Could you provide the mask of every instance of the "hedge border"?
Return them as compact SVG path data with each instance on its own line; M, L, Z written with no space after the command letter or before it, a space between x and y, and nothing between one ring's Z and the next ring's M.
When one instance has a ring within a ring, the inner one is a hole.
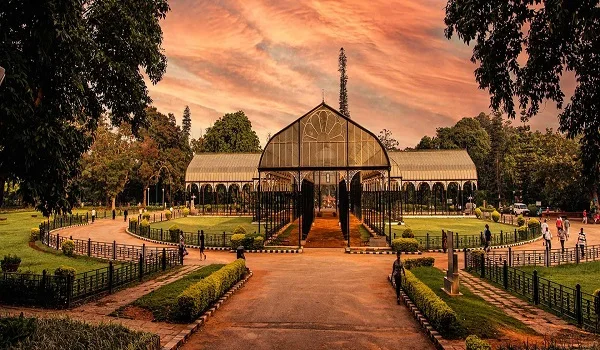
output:
M515 243L501 245L491 246L490 247L491 250L502 249L533 243L542 239L542 236L538 236L540 237L537 237L527 241L523 241ZM431 250L427 250L427 252L439 253L443 253L445 251L442 249L429 249ZM485 248L481 247L477 247L475 248L466 248L466 251L469 251L482 250ZM455 248L455 252L461 251L465 248L461 249Z
M384 250L368 251L363 249L349 248L345 248L345 253L348 254L352 254L373 255L394 255L397 253L396 252L389 250ZM409 255L421 255L422 253L421 251L417 251L415 252L402 252L402 254Z
M222 305L236 292L244 286L249 279L253 276L253 272L249 268L245 278L239 281L233 286L218 300L207 310L193 322L187 325L186 329L183 330L168 343L162 347L162 350L175 350L181 347L190 337L193 333L197 332Z

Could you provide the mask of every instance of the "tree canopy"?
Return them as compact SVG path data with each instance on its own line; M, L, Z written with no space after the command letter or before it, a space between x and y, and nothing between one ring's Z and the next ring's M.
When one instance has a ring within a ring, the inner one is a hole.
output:
M25 200L34 204L47 215L50 211L69 210L75 198L67 195L70 183L78 174L81 155L89 149L96 129L104 112L110 110L110 121L116 126L125 121L136 130L145 123L145 107L151 102L141 69L153 84L161 79L166 69L166 58L161 49L162 31L159 24L169 10L167 0L135 0L123 1L101 0L49 0L45 1L23 0L6 0L0 2L0 61L6 70L5 80L0 91L0 189L6 180L18 181Z
M206 129L203 142L204 152L242 153L256 153L261 151L260 142L256 132L252 130L252 126L250 121L243 111L239 111L234 113L229 113L218 119L213 126Z
M391 130L385 129L384 129L380 131L379 135L377 135L378 138L382 143L387 151L398 151L399 142L393 137Z
M471 61L480 65L475 71L475 76L480 88L489 90L490 104L494 110L502 110L514 119L519 111L522 118L527 119L537 114L541 103L545 100L553 101L562 111L559 115L560 130L571 138L580 137L583 172L587 183L597 188L600 177L600 117L600 101L598 97L600 86L600 11L600 0L582 1L504 1L500 0L486 1L473 1L449 0L446 6L446 35L449 40L455 34L466 43L475 42ZM563 107L565 93L560 81L564 71L574 72L576 82L575 90L568 103Z
M183 113L182 122L182 129L183 133L187 140L188 139L189 139L191 131L191 114L189 106L186 106Z
M340 105L339 112L350 119L350 115L348 103L347 85L348 77L346 71L347 58L344 51L343 46L340 50L338 62L338 70L340 73L340 82L339 103Z

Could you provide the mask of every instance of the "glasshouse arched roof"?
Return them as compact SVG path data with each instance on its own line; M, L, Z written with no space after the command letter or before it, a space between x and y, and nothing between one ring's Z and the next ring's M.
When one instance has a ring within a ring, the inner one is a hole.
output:
M445 182L456 181L477 181L477 173L475 165L466 150L423 150L419 151L405 151L387 152L392 163L391 178L402 178L402 181L441 181Z

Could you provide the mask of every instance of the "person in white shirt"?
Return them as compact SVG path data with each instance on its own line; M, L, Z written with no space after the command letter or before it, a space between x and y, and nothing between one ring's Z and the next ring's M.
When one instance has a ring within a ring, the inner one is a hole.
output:
M552 236L550 231L548 227L546 227L543 238L544 238L546 247L546 250L550 250L551 248L551 242Z
M96 215L96 211L94 207L91 212L92 223L94 223Z
M586 235L584 232L583 228L581 228L579 234L577 241L577 245L581 250L581 256L582 258L585 254L586 239Z
M570 235L570 222L566 216L563 222L563 228L566 234L567 241Z
M547 219L544 219L544 221L541 225L541 231L542 235L545 234L546 230L546 229L550 228L549 227L547 223Z

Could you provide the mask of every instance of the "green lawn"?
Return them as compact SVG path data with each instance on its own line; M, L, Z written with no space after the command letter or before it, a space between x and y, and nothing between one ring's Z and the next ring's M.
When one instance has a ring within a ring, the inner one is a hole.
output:
M506 329L520 333L530 334L531 336L536 332L521 322L503 313L500 308L493 306L474 294L467 287L460 285L460 292L464 295L455 297L450 297L442 290L444 273L440 270L434 267L419 267L411 269L412 273L435 292L439 296L457 313L461 328L451 338L466 338L469 334L474 334L482 338L499 339L502 335L501 330Z
M151 224L151 228L164 229L168 229L171 225L176 224L185 232L196 232L201 229L204 230L205 234L212 234L225 232L230 233L238 226L240 225L245 228L248 233L258 231L258 224L252 224L252 217L212 217L196 216L194 217L190 217L182 218Z
M290 224L286 229L277 236L277 238L270 242L268 246L279 246L284 245L282 241L285 240L289 240L290 237L293 232L297 233L298 232L298 228L297 224ZM296 242L297 244L297 239Z
M37 273L41 273L45 269L52 272L60 265L67 265L75 268L78 273L107 266L107 263L94 259L79 256L71 258L65 256L61 253L53 250L47 249L52 252L39 251L33 248L28 245L31 228L37 227L42 220L44 219L40 213L32 211L20 211L0 214L0 218L7 218L7 221L0 221L0 260L4 255L11 254L15 254L22 259L20 269L25 271L29 270ZM38 247L46 248L38 242ZM38 215L34 219L32 215Z
M161 321L172 320L171 313L177 301L177 296L189 286L197 282L223 267L223 264L212 264L197 270L176 281L165 285L143 296L130 304L147 310L151 311L156 321ZM113 313L114 316L117 316L127 307L126 305Z
M600 261L592 262L577 264L569 264L551 267L532 266L520 267L517 269L533 273L534 270L537 270L539 276L550 280L553 282L561 284L571 288L575 288L576 284L580 284L583 292L591 294L597 289L600 288Z
M471 218L465 218L461 217L453 218L435 218L427 217L425 218L405 218L406 225L393 225L392 230L396 233L396 237L401 237L402 232L407 228L411 228L415 236L425 236L429 232L430 236L441 236L442 229L448 231L457 232L461 235L479 235L484 229L487 222L493 235L501 231L513 231L516 227L514 226Z

